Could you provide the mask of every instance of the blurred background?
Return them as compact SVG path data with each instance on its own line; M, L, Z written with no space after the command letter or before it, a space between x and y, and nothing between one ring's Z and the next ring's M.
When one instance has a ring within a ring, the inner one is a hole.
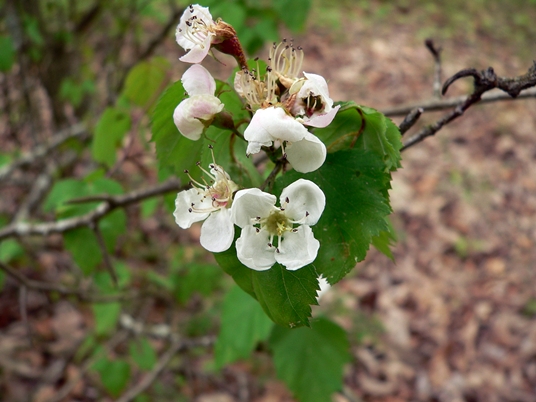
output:
M325 295L313 314L326 314L347 330L354 360L346 366L343 392L334 396L336 401L536 401L536 98L476 105L436 135L403 152L403 169L393 175L392 221L399 240L393 248L394 262L372 248L366 260ZM0 0L0 230L20 221L44 222L85 212L60 205L63 194L121 193L154 185L166 177L158 169L150 136L150 112L164 87L180 78L187 66L177 60L184 52L174 41L174 31L185 6L185 2L128 0L95 1ZM171 215L175 193L134 204L109 219L101 230L118 279L116 288L91 231L69 238L58 234L0 239L0 260L30 283L0 270L0 401L109 401L125 396L143 373L153 370L171 332L213 343L218 332L222 298L232 282L199 247L197 230L180 231ZM233 25L249 55L267 58L266 44L290 37L305 50L304 71L324 75L333 100L350 100L385 112L398 124L405 116L389 113L392 107L434 100L434 59L423 43L429 38L442 50L442 81L464 68L494 68L499 77L524 75L536 57L536 0L429 1L222 0L204 2L213 15ZM291 394L277 377L263 345L250 357L216 370L210 346L199 345L175 357L146 391L137 395L135 401L292 401ZM113 303L94 303L80 295L40 289L33 281L69 285L114 298ZM216 78L226 81L235 65L230 57L218 53L204 64ZM471 79L456 81L446 98L466 94L473 88ZM449 111L426 112L406 137ZM132 328L137 324L162 331L159 336L135 337ZM61 142L39 156L40 149L60 137Z

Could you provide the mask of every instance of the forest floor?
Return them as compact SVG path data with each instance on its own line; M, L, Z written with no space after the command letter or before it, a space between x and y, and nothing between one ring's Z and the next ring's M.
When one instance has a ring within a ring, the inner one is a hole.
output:
M370 336L355 352L356 361L347 372L346 383L355 395L367 401L536 401L536 141L536 98L475 106L437 134L403 153L403 168L394 174L391 198L394 211L392 219L399 238L394 250L394 263L373 249L353 275L335 286L323 301L343 306L339 322L350 330L360 320L358 310L378 318L383 328L383 334ZM304 37L306 54L304 70L327 75L332 99L352 100L380 110L433 98L433 57L424 45L421 27L424 23L389 23L382 27L360 21L359 14L345 14L340 28L344 35L330 34L320 28ZM463 68L484 69L491 65L500 76L523 75L533 62L525 53L535 52L534 41L527 41L526 47L514 46L511 41L498 41L490 34L472 33L459 32L459 36L434 41L442 48L443 81ZM423 114L419 125L404 135L409 137L425 124L433 123L448 111ZM471 78L454 84L446 97L467 93L473 84Z

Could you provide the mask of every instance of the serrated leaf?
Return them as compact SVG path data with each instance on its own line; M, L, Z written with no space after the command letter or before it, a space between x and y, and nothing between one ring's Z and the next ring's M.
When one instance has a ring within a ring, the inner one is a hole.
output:
M92 308L95 320L95 325L94 330L97 336L105 335L109 333L114 330L116 325L118 321L121 310L121 304L117 302L107 303L94 304L91 306Z
M216 365L220 368L227 364L242 358L247 358L254 349L258 342L267 339L273 326L273 324L263 311L258 302L238 287L234 286L224 298L220 332L215 345L215 355Z
M389 171L393 171L400 167L400 149L402 146L400 133L398 129L392 122L392 121L376 110L369 108L361 107L362 112L364 113L366 125L364 131L357 140L355 148L357 149L360 147L369 152L374 152L384 160L386 167Z
M158 162L160 168L172 168L173 172L186 184L189 180L188 176L184 174L184 170L192 170L200 157L200 152L203 145L203 141L193 141L183 136L176 127L173 120L173 113L175 109L185 96L185 91L180 80L173 84L161 95L153 112L151 122L152 136L152 140L156 145L156 150Z
M129 346L129 353L132 359L141 370L145 370L147 371L152 370L157 361L157 355L154 349L150 343L146 338L138 338L130 341Z
M12 67L14 63L15 59L15 49L12 38L9 36L0 36L0 72L8 72Z
M328 154L324 165L317 171L304 175L291 171L276 181L276 193L299 178L305 178L317 184L326 195L326 206L318 223L312 227L315 236L320 242L320 249L314 264L318 273L323 275L331 285L342 279L359 261L364 259L373 237L388 229L385 217L390 214L391 210L387 191L390 187L390 174L386 171L384 161L376 154L362 150L349 150Z
M388 218L385 218L389 229L386 231L382 231L379 235L372 237L372 245L379 251L385 255L394 262L394 257L392 253L391 248L397 240L396 232Z
M309 324L309 319L311 315L311 304L317 304L316 293L318 289L317 272L312 264L295 271L286 270L283 266L276 264L270 269L265 271L255 271L241 264L236 256L234 242L230 249L222 253L215 253L214 255L218 263L226 273L232 276L236 283L245 291L257 299L267 316L277 324L293 328Z
M393 171L400 167L400 149L402 146L400 133L397 126L388 118L379 112L371 108L360 106L351 101L338 103L341 107L335 118L329 126L319 129L315 129L314 133L325 143L329 153L350 148L357 149L363 149L369 152L373 152L380 156L385 163L386 167L389 171Z
M299 328L294 331L279 327L274 327L270 342L274 355L274 362L278 377L283 380L299 400L310 402L322 402L329 401L332 393L342 388L343 382L343 366L350 360L349 345L345 331L337 325L326 319L320 319L312 322L312 328Z
M123 91L123 95L132 102L137 105L143 107L147 107L154 101L157 92L164 83L167 72L170 68L170 63L164 57L155 57L147 61L142 61L132 68L128 74L126 79Z
M130 130L131 124L131 120L130 115L123 111L113 107L108 107L101 116L95 128L92 146L92 156L95 161L100 162L110 167L115 163L116 157L116 150L121 144L125 134Z
M93 365L93 369L99 372L102 383L105 388L112 396L117 397L126 386L130 377L130 366L125 360L117 360L111 361L105 358L100 360L95 364Z

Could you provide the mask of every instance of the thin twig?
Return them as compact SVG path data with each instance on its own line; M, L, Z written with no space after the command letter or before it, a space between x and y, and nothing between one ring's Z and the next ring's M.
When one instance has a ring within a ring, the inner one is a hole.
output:
M104 265L106 269L110 275L116 288L118 287L118 279L114 268L111 259L110 255L108 251L101 231L97 223L93 222L90 226L94 233L97 239L98 244L104 261Z
M416 108L421 108L425 111L439 111L452 108L463 102L466 98L466 96L461 96L445 99L433 99L425 101L387 108L380 110L384 115L391 117L400 116L405 116ZM488 103L509 100L514 100L511 96L506 93L497 91L498 92L493 91L484 94L479 103ZM519 99L536 98L536 88L532 88L521 93L514 99Z
M104 346L100 351L93 354L91 358L87 359L78 372L65 384L62 387L48 402L59 402L64 400L80 381L82 377L94 364L97 361L107 354L117 346L127 340L129 335L128 331L118 331Z
M179 179L173 178L165 182L152 187L133 191L127 194L111 196L98 205L95 209L83 215L58 221L33 224L21 222L13 223L5 227L0 230L0 240L15 236L23 236L34 235L47 236L53 233L62 233L69 230L83 226L87 226L105 216L117 208L127 206L131 204L139 202L152 197L170 192L179 191L182 189Z
M20 283L25 288L41 291L50 292L55 292L64 296L73 296L82 301L97 303L104 303L140 297L140 292L133 290L127 292L105 295L107 294L91 293L84 289L76 288L71 288L60 284L45 282L29 279L24 275L19 272L8 265L0 261L0 269Z
M491 89L498 88L505 92L510 96L514 98L518 97L521 91L530 87L536 86L536 60L526 74L512 78L508 78L498 77L491 67L480 72L474 69L465 69L448 78L442 88L442 94L445 94L452 83L461 78L466 77L473 77L474 81L474 91L469 95L453 110L434 123L424 128L418 133L410 138L403 144L402 151L422 141L426 138L433 135L437 132L444 126L464 114L467 109L481 100L483 94Z
M19 168L27 166L32 164L46 156L52 151L70 139L82 136L87 133L86 126L80 123L61 131L53 137L49 143L45 145L39 145L31 152L25 154L11 163L0 168L0 180L7 178L13 171Z
M168 350L164 352L152 370L148 373L134 386L124 393L116 402L127 402L131 401L151 386L151 385L162 372L176 354L182 351L197 347L208 347L214 344L216 338L212 336L199 337L201 338L192 339L176 340L172 341Z
M410 112L400 124L399 127L400 134L402 135L410 129L418 120L422 114L424 109L420 108L415 108Z
M436 47L432 39L425 39L425 45L432 55L434 59L434 73L433 92L433 96L438 99L441 97L441 81L442 83L441 74L441 47Z
M53 177L57 171L62 169L70 165L75 162L78 156L76 152L72 151L65 154L57 164L54 158L50 158L43 172L36 178L28 195L24 201L22 202L12 220L12 222L16 222L23 221L29 218L30 214L36 209L40 202L42 202L47 191L49 190L53 183Z
M286 159L284 156L277 161L275 166L272 171L261 186L259 188L264 191L267 186L271 188L272 187L275 180L275 178L280 171L281 171L283 167L286 163Z

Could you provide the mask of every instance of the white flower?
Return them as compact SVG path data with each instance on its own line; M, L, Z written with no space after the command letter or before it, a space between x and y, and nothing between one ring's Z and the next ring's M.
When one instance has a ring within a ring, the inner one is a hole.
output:
M220 19L214 22L208 8L197 5L190 5L184 12L176 29L176 42L188 52L179 60L190 63L200 63L207 55L213 47L222 52L233 56L241 67L247 67L246 58L239 40L233 27Z
M291 108L292 115L296 116L298 121L302 122L305 125L322 128L330 124L341 105L333 107L333 101L330 97L326 80L320 75L303 72L305 79L296 80L289 90L290 95L296 94L295 100Z
M173 116L175 124L180 132L186 137L192 140L198 140L206 127L211 123L215 115L223 110L224 105L218 98L214 96L216 85L215 80L205 68L198 64L194 64L184 73L181 80L186 91L190 97L185 99L176 107Z
M250 123L244 133L244 138L248 141L247 154L253 154L259 152L262 146L270 146L275 141L286 142L286 148L283 150L286 157L295 170L304 173L310 172L319 168L324 163L326 156L326 147L317 137L312 134L299 122L291 116L288 115L282 107L269 107L264 109L260 109L256 111Z
M234 237L234 227L231 217L230 210L233 194L238 188L221 166L213 162L210 166L210 173L202 168L203 172L209 176L211 184L195 182L192 178L192 182L196 187L178 193L175 203L176 208L174 214L176 222L183 229L189 228L193 223L205 220L201 228L200 243L207 250L213 252L221 252L227 250L232 244Z
M176 40L179 45L189 52L180 58L181 61L192 63L200 63L206 56L210 49L212 41L216 34L215 30L216 24L213 20L208 8L201 6L197 5L190 5L184 12L176 29Z
M255 188L238 191L234 199L231 211L232 221L242 229L241 236L236 242L237 258L246 266L252 269L260 271L270 269L276 262L285 266L287 270L297 270L314 261L317 255L320 244L315 238L310 227L318 221L325 207L325 197L321 189L311 181L300 179L284 189L280 198L281 208L275 207L276 197Z

